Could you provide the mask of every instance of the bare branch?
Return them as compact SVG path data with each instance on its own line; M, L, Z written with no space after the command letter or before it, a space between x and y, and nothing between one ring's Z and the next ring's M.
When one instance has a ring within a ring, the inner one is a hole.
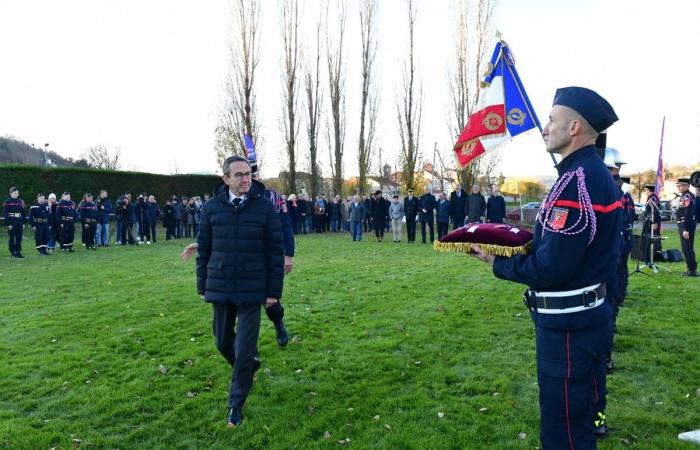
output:
M377 44L375 36L376 28L376 13L377 5L375 0L363 0L359 11L360 20L362 55L362 89L360 123L360 129L358 145L358 162L359 170L358 189L360 194L364 194L367 184L367 177L372 156L372 144L374 136L378 105L377 90L372 88L373 78L372 71L377 49ZM370 110L367 116L368 102ZM367 126L365 123L368 118Z
M334 27L337 34L336 40L331 42L328 19L329 1L326 5L326 35L327 63L329 82L330 109L333 123L334 139L334 158L332 158L333 186L335 193L340 193L343 182L343 163L345 128L345 70L343 41L345 33L346 15L346 7L345 0L337 0L337 22Z
M301 51L299 43L299 7L298 0L280 0L281 28L281 35L284 49L282 80L284 85L283 100L285 107L285 116L283 121L285 137L288 168L287 172L286 187L288 192L292 193L296 192L296 167L297 163L296 144L300 124L297 120L299 104L298 92L299 86L299 80L297 76L301 60Z

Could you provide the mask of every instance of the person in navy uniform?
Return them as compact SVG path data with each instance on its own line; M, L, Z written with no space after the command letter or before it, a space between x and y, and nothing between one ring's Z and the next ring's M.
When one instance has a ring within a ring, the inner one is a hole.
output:
M619 297L618 301L621 306L626 298L629 277L628 262L633 246L633 227L636 220L636 214L634 200L628 189L624 189L629 186L631 182L630 177L620 177L619 185L623 193L622 201L623 221L623 239L624 243L621 252L618 268L618 291Z
M696 204L696 198L689 188L690 178L677 178L676 186L680 193L680 202L676 212L677 221L682 252L688 269L682 276L697 277L697 263L694 248L694 236L696 228L697 218L695 215Z
M97 206L93 201L93 197L91 193L85 193L84 198L81 202L78 208L79 217L82 224L82 242L88 250L96 250L95 245L95 241L98 217L98 210Z
M450 195L449 201L450 207L450 214L453 224L453 230L459 228L464 225L465 209L467 198L467 194L465 190L460 187L462 186L458 184L454 186L454 190Z
M75 231L75 220L77 217L77 212L75 203L71 199L70 193L64 191L61 201L59 201L56 211L56 215L54 219L59 223L61 248L65 252L74 252L73 248Z
M5 223L7 227L9 236L8 245L11 257L18 258L23 258L21 251L21 246L24 222L25 222L25 205L23 201L19 196L19 190L15 187L10 188L10 197L3 203L3 214Z
M426 225L428 226L430 235L430 242L433 243L434 239L434 214L433 212L435 208L436 202L434 195L430 191L429 186L424 186L424 195L420 198L419 203L421 229L422 243L426 244Z
M614 110L606 100L592 90L579 87L566 87L556 92L549 120L543 132L548 152L560 154L563 158L556 167L559 177L540 209L536 222L533 251L526 255L518 255L508 258L487 254L474 244L472 248L477 258L491 265L496 277L528 285L524 297L535 324L538 382L540 391L541 437L543 449L595 449L593 401L597 393L604 389L595 375L604 372L606 347L612 328L612 309L606 301L606 286L617 257L617 241L622 217L619 191L594 146L597 135L618 120Z
M440 192L436 205L436 216L437 228L438 240L448 233L449 224L450 220L450 202L448 201L444 192Z
M661 235L661 216L659 211L660 201L655 191L657 187L653 184L644 185L644 189L647 195L644 213L644 220L641 239L641 247L644 263L651 266L652 254L657 245L656 241L652 247L652 233L655 238Z
M419 199L413 195L414 191L411 187L407 191L407 197L404 198L404 209L406 221L407 235L407 239L408 243L415 243L416 227L416 220L419 210Z
M51 209L46 202L43 192L37 195L37 202L30 207L28 218L30 225L34 228L35 234L35 242L37 250L41 256L47 256L48 243L51 236L51 232L52 216Z

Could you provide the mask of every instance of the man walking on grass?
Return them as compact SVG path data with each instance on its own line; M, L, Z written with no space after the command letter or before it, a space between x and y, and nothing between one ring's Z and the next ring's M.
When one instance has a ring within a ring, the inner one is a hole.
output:
M282 293L284 270L284 248L279 216L271 202L267 201L258 185L252 183L252 170L246 159L233 155L224 161L222 178L228 189L206 203L203 207L198 238L198 255L196 264L197 293L206 301L213 304L213 328L217 348L233 368L229 398L228 426L235 427L241 424L243 407L252 386L254 374L260 363L255 359L260 323L260 306L270 307L277 303Z

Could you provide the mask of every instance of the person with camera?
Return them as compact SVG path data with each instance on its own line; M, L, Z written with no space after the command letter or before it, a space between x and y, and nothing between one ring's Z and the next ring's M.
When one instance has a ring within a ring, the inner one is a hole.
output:
M217 348L233 369L229 398L228 427L238 427L242 422L242 410L253 383L254 375L260 364L256 359L261 307L269 308L278 302L282 294L284 271L284 246L280 220L273 204L264 198L264 186L258 182L253 182L251 166L246 159L233 155L224 161L222 179L228 188L206 203L201 214L200 231L197 240L196 276L197 292L204 301L211 303L214 311L213 328Z
M96 205L93 201L92 193L85 193L84 198L79 205L78 210L79 217L82 224L82 242L88 250L96 250L95 245L95 240L98 210Z
M25 205L23 201L19 196L19 190L15 187L10 188L10 197L4 202L3 209L4 220L7 227L9 236L8 245L11 257L16 258L25 258L21 253L21 246L22 236L25 219Z
M136 219L135 223L137 227L136 234L138 239L141 243L145 243L150 240L147 235L149 234L146 223L147 221L146 217L147 213L148 206L147 197L145 193L140 193L134 206L134 212Z
M97 223L95 237L97 247L102 246L107 247L109 244L109 230L110 216L113 212L113 205L107 196L108 194L106 190L101 190L100 195L96 202L97 210Z
M682 276L697 277L697 263L694 248L694 237L697 221L695 214L695 206L696 198L689 188L690 178L677 178L676 186L680 193L680 202L676 214L682 252L688 269Z
M117 213L120 218L122 223L120 241L121 245L132 245L136 244L132 231L133 221L135 217L134 208L130 201L130 194L125 194L120 204L119 204Z
M70 193L64 191L61 201L57 204L55 220L59 223L61 248L65 252L74 252L73 248L75 231L75 220L78 215L75 203L71 199Z

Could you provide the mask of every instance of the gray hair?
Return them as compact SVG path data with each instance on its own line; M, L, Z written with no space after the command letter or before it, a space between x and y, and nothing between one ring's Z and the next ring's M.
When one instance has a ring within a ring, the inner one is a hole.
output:
M230 174L230 165L236 162L243 162L247 164L250 168L250 164L247 159L244 158L236 155L232 156L230 156L225 159L222 166L222 170L224 175L229 176Z

